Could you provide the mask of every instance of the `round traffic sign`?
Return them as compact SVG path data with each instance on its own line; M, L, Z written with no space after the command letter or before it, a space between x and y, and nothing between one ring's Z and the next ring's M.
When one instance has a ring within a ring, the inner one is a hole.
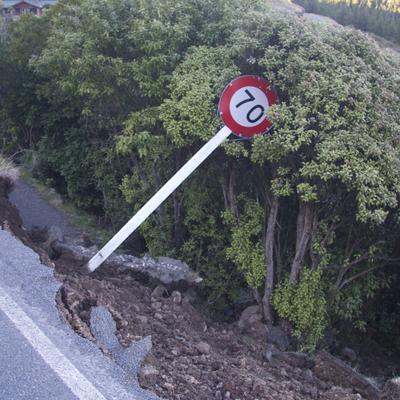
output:
M272 127L272 123L267 117L267 112L270 106L278 102L278 98L276 93L271 87L267 81L257 76L251 75L245 75L237 78L230 82L224 90L221 96L219 104L219 110L220 116L225 125L235 134L242 137L250 137L267 132Z

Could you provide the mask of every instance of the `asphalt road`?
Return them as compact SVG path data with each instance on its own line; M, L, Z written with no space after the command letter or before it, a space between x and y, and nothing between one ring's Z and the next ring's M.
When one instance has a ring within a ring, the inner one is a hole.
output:
M107 357L91 342L77 335L61 319L55 305L55 297L59 284L53 277L52 270L40 264L38 256L7 232L0 230L0 400L7 400L118 400L158 400L156 396L140 388L135 377L131 376Z
M28 231L34 227L39 227L39 228L55 226L59 227L66 236L72 236L77 234L77 229L71 226L68 222L66 217L58 210L42 199L35 189L21 181L17 181L14 189L9 196L9 201L16 206L23 222L23 225Z
M0 376L0 399L28 399L32 400L55 399L74 399L76 398L70 389L65 385L61 379L49 366L33 348L26 338L25 338L11 321L7 318L3 312L0 312L1 340L0 365L2 366Z

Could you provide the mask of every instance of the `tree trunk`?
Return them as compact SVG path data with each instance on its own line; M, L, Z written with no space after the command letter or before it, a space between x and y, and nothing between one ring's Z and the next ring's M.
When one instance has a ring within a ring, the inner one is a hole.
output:
M318 216L316 212L315 211L313 218L311 233L310 243L310 247L309 251L311 263L311 268L314 272L316 270L320 262L320 256L315 253L313 247L314 242L316 238L318 226Z
M311 203L300 202L297 222L296 243L295 256L292 263L290 275L289 280L290 283L294 284L298 282L303 265L304 258L310 241L312 231L313 213L313 208Z
M224 177L221 180L221 187L224 200L224 206L225 210L227 210L229 209L229 205L227 192L228 192L226 180Z
M235 192L235 171L232 166L230 169L228 188L228 201L232 212L235 216L238 219L239 215L236 203Z
M275 231L279 206L279 198L273 195L270 212L268 217L267 228L265 239L264 247L266 267L266 274L264 294L262 301L263 303L263 312L265 320L268 326L273 324L273 316L271 304L271 298L274 285L274 241Z
M182 196L179 192L175 192L173 195L174 215L174 244L178 249L181 245L183 241L182 221L181 214L181 196Z

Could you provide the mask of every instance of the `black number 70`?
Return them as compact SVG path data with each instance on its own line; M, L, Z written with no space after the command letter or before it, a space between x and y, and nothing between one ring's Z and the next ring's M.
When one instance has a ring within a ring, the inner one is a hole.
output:
M264 115L265 109L263 106L258 104L258 105L253 106L248 112L246 116L246 119L251 123L255 123L261 119ZM256 99L248 89L245 89L245 93L249 96L248 98L240 102L236 105L236 108L238 108L245 104L245 103L254 101ZM257 110L258 108L259 112L255 118L254 117L252 118L253 111Z

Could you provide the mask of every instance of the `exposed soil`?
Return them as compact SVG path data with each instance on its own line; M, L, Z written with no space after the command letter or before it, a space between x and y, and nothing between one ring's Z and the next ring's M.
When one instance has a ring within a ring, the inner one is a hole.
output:
M42 263L50 267L54 267L54 263L50 259L45 251L35 244L32 240L29 234L23 227L22 220L16 207L10 203L8 196L14 187L14 182L8 178L0 176L0 228L11 232L14 236L19 238L25 245L31 247L40 257Z
M90 340L94 340L89 325L91 306L104 305L110 310L117 324L117 336L123 346L151 334L153 346L139 377L142 386L153 391L164 399L188 399L209 400L213 399L260 400L304 400L309 399L334 400L353 400L365 398L349 385L334 386L330 379L319 375L314 360L303 355L299 357L286 353L266 354L266 343L265 332L261 323L240 330L237 324L216 323L209 320L196 309L191 296L177 291L169 292L159 287L155 290L136 280L130 271L116 271L104 266L88 276L78 263L61 257L54 259L56 276L63 284L58 294L57 301L64 317L77 332ZM8 202L7 196L13 185L0 180L0 222L3 228L8 229L25 243L41 254L43 260L46 255L22 228L22 222L15 207Z
M151 335L153 347L140 378L142 386L153 391L163 399L191 399L208 400L212 399L271 400L336 399L347 400L364 398L349 388L332 387L329 382L320 380L312 371L314 363L311 359L288 358L284 360L273 358L269 363L263 356L265 349L265 338L259 331L242 333L235 324L229 325L207 321L194 307L184 295L182 299L179 292L165 293L157 289L158 294L152 296L153 290L134 280L129 271L115 275L111 269L104 268L88 276L76 272L71 274L71 266L63 260L56 263L56 275L63 283L58 300L63 313L73 328L83 336L91 338L89 323L91 306L104 305L109 309L117 323L118 337L122 345L127 345L132 341Z

